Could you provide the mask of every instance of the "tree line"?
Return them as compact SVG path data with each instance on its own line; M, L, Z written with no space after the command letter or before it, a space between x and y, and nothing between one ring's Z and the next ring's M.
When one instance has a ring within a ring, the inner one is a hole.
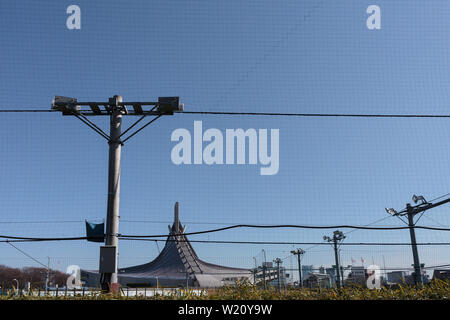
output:
M29 281L31 288L45 288L47 273L48 272L46 268L29 267L19 268L14 268L3 265L0 265L0 286L4 289L12 288L17 286L16 279L19 283L19 286L22 290ZM66 281L69 275L60 271L50 269L49 276L49 287L54 287L58 284L58 287L66 287Z

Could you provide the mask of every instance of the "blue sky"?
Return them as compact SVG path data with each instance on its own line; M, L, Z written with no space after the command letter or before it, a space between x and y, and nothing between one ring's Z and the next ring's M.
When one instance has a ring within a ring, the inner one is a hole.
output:
M0 83L1 108L49 108L53 95L73 96L81 100L102 101L117 93L129 101L153 100L160 96L178 95L188 111L245 111L254 112L447 114L449 97L450 4L445 1L143 1L5 1L0 2L0 34L2 41ZM403 208L413 194L423 194L428 200L450 192L448 139L450 130L446 119L377 119L250 117L176 115L162 118L133 138L123 147L121 187L121 234L162 234L172 220L174 201L180 201L181 218L191 231L237 223L334 225L339 224L368 224L386 216L384 207ZM2 200L1 234L39 236L76 236L84 234L83 219L102 219L106 215L107 147L105 141L76 119L55 114L1 114L0 119L2 138L0 177L0 192ZM204 128L280 129L280 170L276 176L259 176L259 165L231 166L174 166L170 159L172 131L178 128L193 130L193 120L202 120ZM63 269L70 264L97 268L99 244L82 242L18 244L21 248L44 262L49 255L53 267ZM252 267L254 255L261 262L261 248L266 250L268 259L288 256L292 246L228 245L194 244L198 253L204 260L233 266ZM332 230L232 230L190 239L319 242L324 234L331 235ZM387 266L409 267L412 262L410 247L344 247L342 253L344 265L363 258L381 265L384 255ZM159 253L154 243L121 241L119 264L123 267L152 260ZM406 231L358 231L348 234L348 242L407 242L410 234ZM428 265L450 263L448 246L419 247L420 258ZM334 262L331 247L317 246L305 255L304 264L330 265ZM6 244L0 246L1 263L14 266L27 266L36 264ZM424 225L450 225L449 207L443 206L427 213L420 223ZM382 12L382 30L370 31L366 28L366 8L372 4L380 5ZM67 30L65 9L73 3L81 7L81 30ZM449 233L417 230L418 241L449 242ZM389 217L379 225L399 225L400 221ZM107 129L107 118L96 119L96 123ZM287 258L284 263L288 267L297 265ZM132 121L129 116L123 123L126 128Z

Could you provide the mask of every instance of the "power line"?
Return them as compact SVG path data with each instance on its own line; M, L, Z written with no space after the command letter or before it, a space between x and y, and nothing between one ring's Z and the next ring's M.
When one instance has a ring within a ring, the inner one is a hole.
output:
M183 239L175 240L169 239L165 240L161 239L135 238L118 237L122 240L139 241L149 241L172 242L179 242L202 243L229 244L252 244L261 245L261 244L270 245L329 245L329 243L321 242L301 242L279 241L241 241L219 240L181 240ZM397 242L393 243L385 242L345 242L340 245L353 246L357 246L361 245L368 246L410 246L412 243L401 243ZM441 246L445 246L450 245L450 242L425 242L423 243L417 243L417 245L428 246L437 245Z
M20 109L22 110L16 109L0 109L0 113L38 113L42 112L46 113L57 112L56 110L50 110L28 109Z
M10 245L17 250L26 256L39 264L43 266L47 269L49 267L45 265L33 257L22 250L13 245L12 243L8 242L9 246Z
M80 237L62 237L46 238L26 237L10 236L0 235L0 238L16 240L36 241L61 241L80 240L84 240L91 239L94 237L88 237L84 236ZM6 241L1 241L4 242L11 242L8 240L4 240Z
M363 226L367 227L369 226L385 220L390 218L392 216L388 216L384 217L373 222L365 225ZM344 235L346 235L353 232L357 231L360 229L355 229L344 233ZM313 245L315 246L312 246L304 250L308 252L311 249L317 246L318 245Z
M440 226L443 227L448 227L448 225L441 224L440 222L428 216L424 215L425 218L434 222Z
M366 230L399 230L410 229L406 226L392 227L380 227L358 226L347 225L327 226L296 225L254 225L242 224L240 225L234 225L221 228L206 230L202 231L179 234L177 235L193 235L211 233L233 229L238 228L289 228L312 229L331 229L346 228ZM123 237L150 238L167 237L167 234L163 235L120 235ZM431 227L423 226L414 226L414 228L430 230L445 231L450 231L450 228Z
M252 244L281 245L329 245L328 243L322 242L306 242L284 241L243 241L221 240L186 240L158 239L140 238L125 236L119 236L119 239L123 240L136 241L165 242L177 242L205 243L228 244ZM57 238L25 238L15 237L10 240L0 240L0 243L6 243L10 244L14 242L34 242L57 241L64 241L87 240L88 237ZM410 246L412 243L401 243L397 242L393 243L385 242L345 242L340 245L353 246L361 245L366 246L404 246L402 245ZM450 245L450 242L425 242L423 243L417 243L417 245L427 246L431 246L435 245L444 246Z
M431 200L428 201L430 202L434 202L434 201L450 195L450 193L446 193L448 194L445 194L441 196Z
M218 115L234 115L257 116L280 116L303 117L340 117L363 118L450 118L450 115L446 114L357 114L335 113L286 113L264 112L239 112L217 111L183 111L177 113L182 114L195 114ZM30 112L34 113L39 112L49 113L54 112L59 112L56 110L34 109L0 109L0 113L17 113L15 112L24 113Z
M262 112L235 112L213 111L182 111L181 114L198 114L221 115L235 115L258 116L282 116L305 117L341 117L364 118L450 118L450 115L436 114L356 114L334 113L284 113Z
M85 220L70 220L34 221L36 220L30 221L14 221L11 220L7 221L0 221L0 225L3 224L54 224L85 223ZM169 224L173 222L169 220L164 221L160 220L130 220L126 219L121 221L121 223L141 223L164 224ZM184 223L191 225L224 225L228 226L230 223L220 222L184 221ZM437 220L426 217L431 221L442 227L450 227L450 225L446 225L438 222ZM392 216L388 216L384 218L376 221L370 224L364 225L362 226L368 226L376 223L391 217ZM358 231L358 229L354 229L345 233L346 234L353 232ZM429 225L428 227L434 227L434 225ZM391 226L389 225L378 225L381 226ZM234 224L242 224L237 222ZM314 224L310 226L315 227ZM318 224L317 227L321 227ZM323 227L327 227L324 224Z
M366 230L398 230L409 229L409 226L389 227L379 227L357 226L348 225L328 226L295 225L247 225L244 224L240 225L234 225L221 228L200 231L187 233L174 234L174 236L181 235L187 236L188 235L194 235L218 232L238 228L289 228L312 229L331 229L346 228ZM41 241L52 241L75 240L82 240L91 239L91 237L65 237L53 238L31 237L23 237L4 235L0 235L0 238L18 240ZM124 235L120 234L119 236L123 238L156 238L167 237L167 234L159 235ZM421 226L414 226L414 228L429 230L446 231L450 231L450 228L444 228Z
M61 223L85 223L85 221L83 220L63 220L57 221L58 220L54 221L0 221L0 224L42 224Z
M9 220L7 221L0 221L0 225L3 224L51 224L55 223L59 224L68 223L85 223L85 220L51 220L38 221L34 220L30 221L17 221ZM236 222L223 222L189 221L183 221L183 223L191 225L223 225L228 226L231 224L239 225L244 223ZM166 220L133 220L126 219L119 221L122 223L142 223L163 224L170 224L174 221ZM390 216L381 219L383 220L390 217ZM440 225L443 226L449 226L447 225ZM363 226L368 226L367 224ZM91 219L86 219L89 220ZM382 220L377 220L380 221ZM389 225L384 225L387 226ZM353 231L348 231L351 232Z

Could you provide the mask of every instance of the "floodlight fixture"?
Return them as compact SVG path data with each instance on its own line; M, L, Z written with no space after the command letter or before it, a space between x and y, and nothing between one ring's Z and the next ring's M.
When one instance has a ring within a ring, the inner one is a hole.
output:
M76 98L67 97L63 96L55 96L53 100L52 99L51 109L53 110L60 111L64 114L62 115L75 114L79 114L81 110L81 106L76 104L78 103Z
M385 208L386 212L391 215L397 215L398 213L395 209L391 208Z
M293 250L292 249L291 254L296 255L301 255L305 253L305 251L303 249L299 248L297 250Z
M157 111L160 113L166 114L173 115L174 112L181 112L185 109L183 104L179 102L179 97L159 97L158 100Z
M149 102L125 102L120 95L115 95L106 101L80 101L76 98L61 96L54 96L51 105L51 110L60 112L65 116L74 116L102 137L107 140L109 147L108 180L108 190L114 190L108 193L108 203L107 210L105 247L112 247L111 251L104 249L99 253L108 255L108 261L100 265L101 281L102 290L107 290L115 293L118 289L117 249L118 245L119 199L120 189L116 181L120 181L120 170L121 146L128 140L149 125L162 116L167 115L172 115L176 112L181 112L185 109L179 97L159 97L157 102L153 101ZM110 135L88 118L90 116L106 116L110 117ZM141 116L132 125L122 132L122 116ZM123 139L120 139L147 116L153 116L155 117ZM112 252L113 249L117 251Z
M338 241L340 241L346 238L344 234L344 233L339 230L337 230L333 232L333 238Z
M423 196L421 196L413 195L412 200L417 204L420 200L421 202L421 204L426 204L427 202Z
M158 101L148 102L142 102L132 101L130 102L122 101L122 97L116 95L107 101L99 102L82 102L74 98L62 96L55 96L52 102L51 109L57 111L61 111L65 115L82 115L86 116L101 115L111 115L115 110L120 112L123 115L140 116L155 115L153 116L164 115L172 115L176 112L180 112L184 111L184 104L180 103L180 99L178 96L174 97L159 97ZM88 108L82 109L82 106L87 106ZM145 107L150 106L150 109Z

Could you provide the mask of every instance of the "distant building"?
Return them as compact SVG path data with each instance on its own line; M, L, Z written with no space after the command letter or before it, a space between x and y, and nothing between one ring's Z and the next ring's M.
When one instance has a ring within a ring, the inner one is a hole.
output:
M151 262L141 265L120 269L118 271L118 281L122 286L135 287L152 287L156 286L169 287L189 286L190 287L219 287L224 285L233 284L237 281L253 281L251 270L221 266L209 263L202 260L198 257L185 234L185 227L182 226L179 219L178 202L175 206L174 224L169 227L169 232L165 246L158 256ZM81 279L87 287L100 287L100 275L98 271L81 270Z
M336 282L336 272L335 268L327 268L326 267L325 272L329 277L331 282L331 285L334 285Z
M364 266L351 266L351 270L346 280L346 284L354 284L362 286L366 286L367 275L367 271Z
M433 280L437 279L442 280L446 280L450 281L450 269L435 269L433 273Z
M318 273L310 272L303 282L303 286L307 288L329 288L332 286L331 279L329 275L325 273Z
M410 273L412 274L406 276L405 279L405 283L409 285L415 285L415 272ZM422 284L423 283L425 284L429 282L429 278L424 269L421 269Z
M289 274L286 274L285 269L285 267L280 266L280 273L278 276L278 268L276 267L271 268L271 272L272 271L274 275L274 279L269 282L269 285L273 286L278 287L278 283L280 282L280 286L284 288L287 284L288 279L289 281Z
M311 273L313 273L314 269L313 265L302 265L302 278L304 279Z
M331 268L327 268L325 269L325 273L329 275L331 280L332 285L336 284L337 281L336 268L334 264ZM343 269L341 266L341 273L340 271L341 280L342 282L344 278L343 273Z
M366 276L366 270L364 266L351 266L351 274L353 278L365 278Z
M400 284L405 282L406 280L406 272L404 271L393 271L387 273L387 280L388 284Z

